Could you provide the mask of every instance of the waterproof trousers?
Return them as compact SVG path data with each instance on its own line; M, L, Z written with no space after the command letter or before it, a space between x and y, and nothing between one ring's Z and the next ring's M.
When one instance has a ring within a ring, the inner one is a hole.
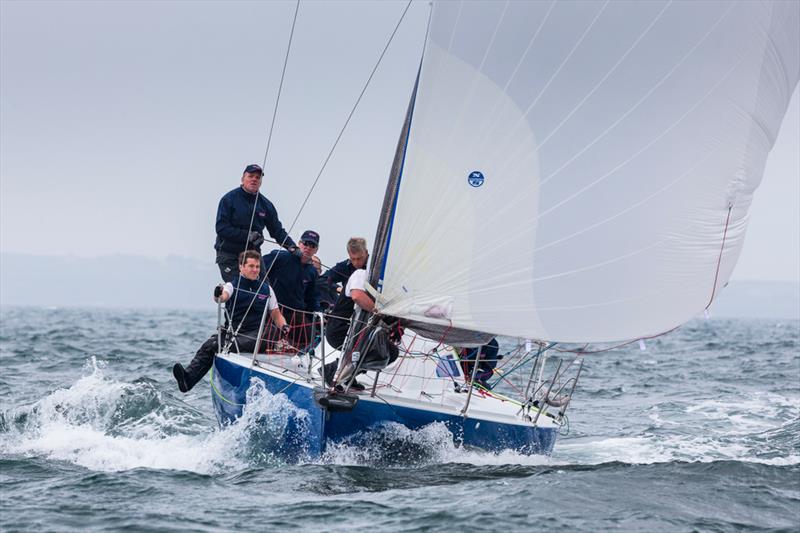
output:
M215 355L219 352L218 337L216 333L203 343L188 366L185 370L186 383L189 391L192 388L203 378L213 365ZM249 332L241 332L236 336L236 341L231 348L231 352L236 352L238 346L238 353L245 354L253 352L255 345L258 331L251 331ZM262 354L266 347L266 343L262 341L261 350Z

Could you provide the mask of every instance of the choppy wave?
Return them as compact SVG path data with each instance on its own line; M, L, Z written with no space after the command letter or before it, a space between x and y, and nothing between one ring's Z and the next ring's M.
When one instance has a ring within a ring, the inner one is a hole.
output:
M231 427L224 431L211 430L205 417L200 413L156 388L153 382L147 379L125 384L104 376L105 363L93 359L89 363L90 372L68 387L56 390L29 406L20 407L4 413L5 430L0 436L0 446L5 454L43 457L59 461L67 461L95 471L118 471L140 468L185 470L201 473L212 473L247 467L248 462L238 454L245 430L241 427Z
M158 389L152 380L143 379L128 383L116 381L104 375L107 363L91 357L86 364L87 374L68 387L56 389L31 405L19 407L3 413L3 430L0 434L0 447L3 453L65 461L96 471L120 471L141 468L182 470L205 474L219 474L241 469L282 464L282 457L264 451L278 448L289 420L303 421L308 415L289 401L284 394L273 395L256 379L248 392L248 402L242 417L233 424L218 428L200 412L168 393ZM543 464L547 458L525 456L512 451L496 454L465 450L454 446L452 433L442 424L434 424L415 431L398 424L388 424L358 439L359 444L343 443L331 446L317 464L348 465L411 465L455 462L475 464ZM303 450L304 442L298 441L285 444Z
M352 441L330 446L320 459L308 460L301 438L291 444L301 460L293 465L267 452L283 439L288 423L303 428L308 416L280 394L272 395L255 380L242 419L220 428L214 416L207 381L185 396L177 391L168 368L176 360L186 362L214 320L201 314L40 310L3 314L0 353L6 370L0 377L0 490L16 497L0 499L1 528L10 530L99 528L168 529L176 526L199 530L302 527L338 530L366 527L389 530L421 528L467 528L479 523L512 530L528 530L533 523L569 529L792 529L800 520L800 332L799 324L695 323L668 337L648 343L648 351L629 350L589 359L569 415L571 428L561 436L551 457L527 456L511 451L491 453L457 447L445 425L433 424L415 431L390 423Z
M181 470L214 475L247 468L282 465L284 456L264 451L279 449L289 420L301 424L309 415L291 403L285 395L273 395L257 380L253 380L244 414L236 423L219 428L204 414L158 386L154 380L142 378L130 383L115 381L105 375L106 362L91 358L85 363L86 373L69 387L56 389L31 405L4 412L0 444L3 453L39 457L68 462L96 471L120 471L141 468ZM798 399L758 392L734 402L707 400L686 406L681 420L664 420L656 405L648 415L653 425L641 435L563 438L552 457L523 455L512 450L494 453L456 447L448 427L438 422L415 431L391 422L353 440L331 445L318 461L308 460L303 439L282 444L294 448L306 463L338 465L405 466L454 463L476 465L596 465L606 463L645 464L677 462L707 462L733 460L774 465L800 465L800 403ZM686 434L685 428L703 424L703 419L723 423L716 429L707 423L703 432Z

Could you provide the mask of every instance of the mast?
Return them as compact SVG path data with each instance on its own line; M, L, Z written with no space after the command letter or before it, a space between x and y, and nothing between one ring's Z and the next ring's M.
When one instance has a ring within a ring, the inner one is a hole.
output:
M374 241L374 251L369 272L369 283L380 292L382 288L383 275L391 237L392 226L397 202L397 197L404 167L407 146L419 82L421 68L420 64L405 118L400 134L384 198Z

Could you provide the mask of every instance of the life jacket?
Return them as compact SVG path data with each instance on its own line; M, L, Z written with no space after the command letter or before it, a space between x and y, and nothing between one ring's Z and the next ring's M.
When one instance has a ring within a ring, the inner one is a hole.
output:
M226 302L226 308L232 319L234 331L247 332L259 330L261 319L270 297L270 284L261 277L255 280L250 280L240 275L232 281L234 292Z

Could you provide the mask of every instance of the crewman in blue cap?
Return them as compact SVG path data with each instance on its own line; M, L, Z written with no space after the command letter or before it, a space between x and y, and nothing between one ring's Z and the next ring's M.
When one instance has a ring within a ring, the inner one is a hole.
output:
M247 248L261 252L261 245L264 241L263 231L265 227L270 236L279 244L299 256L301 252L287 233L279 219L274 205L263 195L259 192L263 176L263 169L257 164L250 164L244 170L241 180L241 186L225 194L219 202L216 220L216 259L223 281L231 282L238 274L238 255Z

